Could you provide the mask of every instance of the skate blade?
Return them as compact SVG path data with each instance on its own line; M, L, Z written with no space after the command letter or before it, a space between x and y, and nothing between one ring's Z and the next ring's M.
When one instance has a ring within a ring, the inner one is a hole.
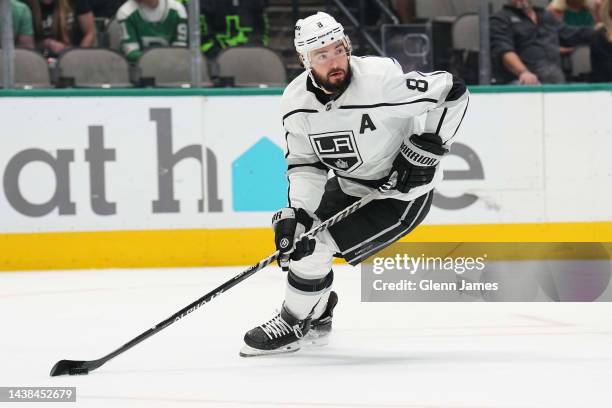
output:
M331 330L309 330L304 337L299 340L301 346L308 347L318 347L325 346L329 344L329 339L331 335Z
M321 347L327 345L329 342L330 338L329 334L322 336L312 337L308 337L308 333L304 338L300 339L300 345L307 348L310 347Z
M300 348L299 344L293 343L274 350L262 350L253 348L245 344L240 351L239 355L242 357L256 357L269 355L286 354L295 352L299 350Z

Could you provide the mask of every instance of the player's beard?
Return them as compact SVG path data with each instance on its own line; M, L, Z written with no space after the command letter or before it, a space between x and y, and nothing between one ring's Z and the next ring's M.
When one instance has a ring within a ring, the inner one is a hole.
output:
M333 94L341 94L348 86L350 82L352 75L350 64L349 63L346 70L340 69L340 68L329 72L324 79L313 70L312 73L316 82L318 86ZM333 74L338 72L343 72L344 76L342 80L338 81L332 83L329 78Z

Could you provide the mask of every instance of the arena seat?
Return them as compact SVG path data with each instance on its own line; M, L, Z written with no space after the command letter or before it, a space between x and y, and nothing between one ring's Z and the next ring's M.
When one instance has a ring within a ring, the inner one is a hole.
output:
M189 49L176 47L165 47L161 48L152 48L144 52L139 59L138 64L140 75L142 79L150 78L154 80L154 86L161 87L189 87L191 80L191 53ZM202 86L212 86L208 68L208 62L206 58L202 56L201 63L201 74Z
M14 55L15 59L14 68L14 86L18 88L47 88L51 87L50 75L47 63L43 57L38 53L32 50L17 48ZM3 87L3 55L0 51L0 87Z
M451 16L455 15L453 7L451 1L447 0L417 0L415 5L416 9L416 15L418 18L431 19L438 16Z
M108 42L108 47L113 50L118 51L120 50L120 46L122 34L121 26L116 19L112 19L109 23L106 29L106 35Z
M67 86L96 88L99 87L105 88L116 87L132 87L129 77L129 67L127 62L122 55L114 51L106 49L86 48L73 48L60 56L58 63L60 82Z
M418 18L432 19L438 17L456 17L468 13L478 13L480 0L417 0L416 5L416 14Z
M453 49L458 50L479 51L480 47L479 16L478 14L465 14L457 18L452 27L452 39Z
M583 80L588 79L592 70L590 54L590 48L587 46L579 46L570 54L571 68L571 75L574 80Z
M267 48L246 46L244 47L234 47L226 49L219 54L216 60L219 76L224 77L233 77L235 86L242 87L255 86L284 86L287 82L287 76L285 67L281 58L273 51Z

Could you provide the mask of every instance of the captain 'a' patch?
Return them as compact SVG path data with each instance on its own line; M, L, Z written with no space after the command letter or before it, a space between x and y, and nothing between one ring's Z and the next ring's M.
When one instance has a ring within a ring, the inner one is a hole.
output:
M376 129L376 125L375 127L374 123L368 114L367 113L362 115L360 130L360 134L364 133L367 128L371 131L377 130Z

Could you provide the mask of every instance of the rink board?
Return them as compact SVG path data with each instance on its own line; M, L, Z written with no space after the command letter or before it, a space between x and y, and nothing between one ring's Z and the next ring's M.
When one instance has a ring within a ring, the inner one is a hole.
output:
M2 183L0 198L0 270L64 268L225 265L253 263L272 251L269 223L272 211L286 204L283 141L278 89L224 90L104 90L0 91L3 137L0 164ZM446 174L425 224L408 237L413 241L612 241L612 165L608 159L612 146L612 127L608 118L612 108L612 86L552 86L537 88L472 87L471 105L444 168Z

